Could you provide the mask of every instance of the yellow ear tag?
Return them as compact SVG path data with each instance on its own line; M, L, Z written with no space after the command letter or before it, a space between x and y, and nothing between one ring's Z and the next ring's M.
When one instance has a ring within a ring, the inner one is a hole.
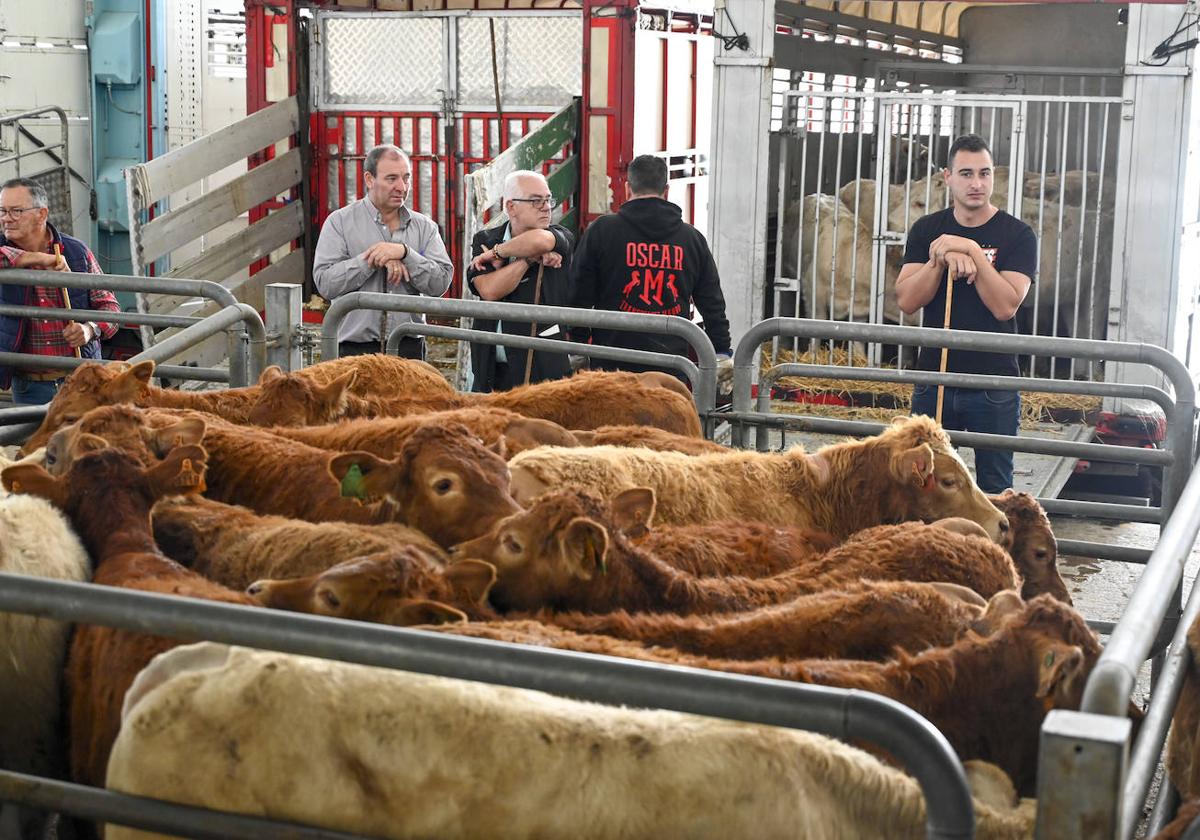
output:
M195 489L199 492L203 492L205 488L203 477L194 467L191 459L183 459L180 472L176 480L176 486L184 488Z
M355 464L350 466L341 482L340 489L341 496L346 497L351 497L362 500L366 498L366 493L362 483L364 477L359 465Z

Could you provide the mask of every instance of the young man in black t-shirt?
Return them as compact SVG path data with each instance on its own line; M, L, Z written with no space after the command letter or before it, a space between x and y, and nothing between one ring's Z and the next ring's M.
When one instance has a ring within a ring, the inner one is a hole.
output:
M908 315L923 310L923 325L940 328L944 325L947 276L952 271L958 283L953 293L950 329L1016 334L1014 318L1035 276L1038 256L1036 239L1030 226L992 205L993 163L987 143L976 135L963 135L952 144L945 175L952 202L951 208L919 218L909 233L903 264L896 283L897 305ZM946 387L944 395L942 425L948 429L1017 435L1021 399L1018 392ZM1018 375L1017 359L1013 354L950 350L947 371L973 374ZM976 449L976 479L982 490L995 493L1012 486L1012 452ZM937 386L916 385L913 392L913 414L935 415ZM927 346L919 354L918 367L923 370L939 370L941 349Z

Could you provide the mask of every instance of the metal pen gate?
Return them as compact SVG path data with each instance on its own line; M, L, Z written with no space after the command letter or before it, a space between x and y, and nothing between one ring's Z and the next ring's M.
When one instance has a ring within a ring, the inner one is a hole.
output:
M1029 223L1039 240L1038 275L1017 320L1021 333L1082 338L1103 338L1107 329L1112 272L1121 270L1112 253L1113 212L1116 202L1117 125L1123 104L1120 97L808 90L790 89L784 94L783 127L784 148L778 160L774 313L873 323L914 324L920 320L899 312L893 290L909 228L920 216L946 208L949 200L942 169L950 143L961 133L978 133L988 141L996 168L993 203ZM1023 355L1021 362L1036 376L1097 378L1098 363ZM877 343L866 348L869 364L909 363L901 350L890 360Z
M464 176L519 140L579 94L582 69L582 20L579 11L557 10L383 13L317 12L313 28L311 66L314 221L317 230L330 212L363 195L363 162L366 152L377 143L394 143L410 153L414 168L410 207L431 216L439 225L457 275L448 296L458 297L461 287ZM573 152L573 142L548 162L547 167L567 159Z

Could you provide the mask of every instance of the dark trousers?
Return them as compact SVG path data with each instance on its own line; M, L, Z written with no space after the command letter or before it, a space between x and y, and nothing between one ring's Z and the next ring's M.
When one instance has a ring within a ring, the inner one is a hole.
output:
M1020 410L1020 393L1015 391L946 387L943 402L942 424L945 429L1016 436L1018 431ZM975 449L976 482L986 493L998 493L1012 486L1013 474L1013 453L1009 451ZM915 385L912 402L912 413L934 417L936 412L937 386Z
M413 335L400 339L396 356L403 358L418 360L424 360L425 356L424 340ZM381 352L381 345L377 342L338 342L339 357L376 354Z

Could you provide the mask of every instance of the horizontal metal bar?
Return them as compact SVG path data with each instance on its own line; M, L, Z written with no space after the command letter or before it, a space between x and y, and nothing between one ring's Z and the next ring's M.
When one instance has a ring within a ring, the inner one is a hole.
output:
M1168 412L1174 408L1175 402L1165 390L1153 386L1074 380L1051 380L1028 377L1019 377L880 368L868 368L833 365L814 365L798 363L784 363L774 366L760 376L759 407L762 411L764 399L769 400L769 391L765 392L764 385L773 385L781 378L787 376L895 383L907 383L983 389L1103 396L1151 400Z
M1151 550L1137 547L1086 541L1059 539L1057 543L1059 556L1074 556L1140 564L1147 563L1151 554Z
M887 749L917 779L925 795L931 837L968 838L974 835L973 807L962 766L947 740L930 722L898 702L869 693L572 652L515 645L404 628L370 624L95 585L0 573L0 610L75 622L95 624L189 640L203 639L374 666L549 692L582 700L644 708L656 708L818 732L843 740L863 739Z
M1039 501L1048 514L1103 519L1111 519L1126 522L1136 522L1157 524L1162 522L1162 508L1072 500L1040 498Z
M1086 624L1099 635L1106 635L1110 634L1117 624L1111 621L1092 619L1087 619Z
M47 405L16 405L0 409L0 426L20 423L33 422L40 423L47 413Z
M30 306L0 305L0 314L46 320L87 321L160 327L185 327L202 320L194 316L170 316L146 314L131 312L116 312L100 310L86 310Z
M24 423L16 425L0 426L0 445L16 445L24 443L36 430L40 424L38 423Z
M387 344L388 352L397 350L399 339L411 335L422 335L463 340L481 343L541 351L553 351L675 369L689 377L694 389L699 377L699 370L691 360L678 355L586 344L558 339L503 334L495 332L408 322L397 326L390 335Z
M1078 457L1096 461L1158 465L1171 465L1175 457L1168 451L1100 444L947 430L951 443L979 448ZM749 425L794 429L860 436L877 435L888 427L884 424L867 421L857 421L799 415L784 415L734 411L721 414L727 419Z
M465 317L544 323L671 335L686 340L696 352L699 373L694 389L694 398L702 413L714 409L716 397L716 352L706 333L695 323L683 317L488 301L472 301L411 295L353 292L336 298L325 314L322 329L322 359L333 359L338 357L337 330L347 313L361 308L456 317Z
M72 371L87 362L103 364L121 364L121 360L109 360L101 359L91 360L72 357L51 357L20 353L0 352L0 365L28 369L51 370L67 370ZM225 383L230 381L228 368L204 368L180 365L155 365L155 375L164 378ZM22 408L40 409L44 415L44 407L31 406ZM6 409L1 409L0 417L3 417Z
M25 804L50 812L69 813L86 819L129 826L149 831L206 840L221 840L228 838L255 840L266 837L300 840L362 840L362 836L252 816L229 813L65 782L0 770L0 800Z
M265 328L256 310L246 303L228 306L130 358L131 363L147 360L158 362L170 359L207 338L243 323L247 329L250 351L250 367L247 374L251 381L257 381L265 365L266 343Z
M57 272L54 277L54 284L61 287L176 295L188 297L203 297L214 301L223 306L234 305L239 303L234 295L218 283L206 280L124 275L90 274L71 272ZM47 276L45 271L25 269L5 269L4 284L36 286L46 284Z
M1122 67L1080 67L1058 66L1038 66L1034 68L1022 65L978 64L956 64L954 65L943 65L929 72L951 75L965 74L1001 74L1070 76L1106 76L1121 77L1124 73ZM902 60L878 62L877 70L884 71L893 69L900 70L910 69L925 72L929 68ZM1009 99L1009 95L997 96L997 98ZM1104 99L1115 99L1119 101L1120 97L1104 97Z

